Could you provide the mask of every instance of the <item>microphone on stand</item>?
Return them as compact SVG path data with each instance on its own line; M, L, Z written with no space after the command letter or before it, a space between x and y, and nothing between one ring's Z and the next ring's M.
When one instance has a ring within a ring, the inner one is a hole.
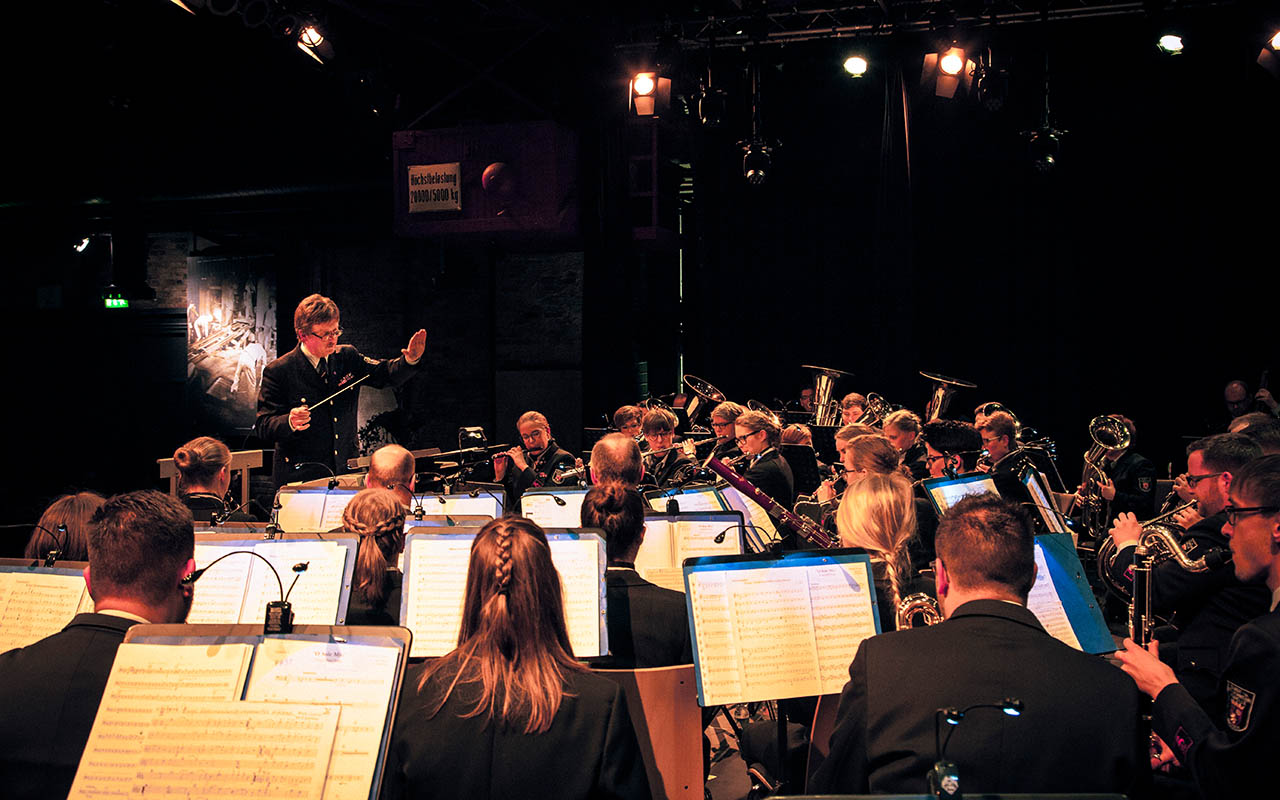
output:
M293 465L295 472L307 466L319 466L323 468L329 473L330 478L327 489L332 490L338 488L338 480L333 469L321 462L304 462Z
M59 523L56 528L61 537L45 527L37 524L24 524L4 525L0 528L30 528L41 531L54 540L56 547L48 551L44 558L43 567L52 567L57 559L65 549L65 543L68 532L65 523Z
M958 709L953 707L938 709L935 715L935 745L939 758L927 775L931 795L940 800L961 800L962 795L958 765L945 757L945 751L952 734L968 713L976 709L987 708L999 709L1009 716L1019 716L1024 708L1023 703L1017 698L1008 697L999 703L982 703L970 705L963 709ZM944 742L941 737L941 725L944 720L951 727Z

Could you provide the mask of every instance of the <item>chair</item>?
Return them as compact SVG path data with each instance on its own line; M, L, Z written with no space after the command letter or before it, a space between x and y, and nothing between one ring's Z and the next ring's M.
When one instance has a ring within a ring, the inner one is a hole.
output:
M813 726L810 735L808 763L806 769L806 790L817 770L829 754L830 738L835 728L840 694L820 695L815 709Z
M594 672L618 683L625 693L632 724L637 736L653 796L657 800L701 800L704 794L703 751L701 740L703 734L702 711L697 702L695 675L693 664L667 667L618 670L599 669Z

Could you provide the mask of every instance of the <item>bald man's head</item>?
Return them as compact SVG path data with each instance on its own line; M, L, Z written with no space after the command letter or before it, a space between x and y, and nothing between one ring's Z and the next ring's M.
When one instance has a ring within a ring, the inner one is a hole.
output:
M406 507L412 504L415 474L415 461L413 456L406 448L391 443L376 450L371 457L369 472L365 482L367 488L384 488L393 491Z
M640 450L634 439L619 433L612 433L601 438L593 448L590 461L592 484L618 482L630 487L636 487L643 479L644 471Z

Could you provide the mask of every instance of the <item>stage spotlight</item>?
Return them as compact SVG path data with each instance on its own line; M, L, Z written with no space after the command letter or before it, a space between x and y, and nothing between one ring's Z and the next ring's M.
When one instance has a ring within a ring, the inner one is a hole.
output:
M1045 127L1029 133L1028 155L1035 171L1041 174L1047 174L1053 170L1056 165L1060 147L1060 131Z
M756 140L743 145L744 156L743 161L743 171L744 177L749 184L755 186L762 185L767 179L772 167L771 161L772 149L765 141Z
M629 94L629 108L636 116L660 116L668 109L672 82L652 71L636 73L630 83Z
M863 57L854 55L847 58L844 62L844 68L849 75L856 78L864 77L869 67L867 60Z
M965 65L964 51L956 47L952 47L943 54L939 62L939 67L942 73L949 76L958 76Z
M964 49L954 45L944 51L927 53L924 57L921 78L921 86L932 85L938 97L953 98L962 85L966 92L971 86L975 71L975 63L966 57Z
M724 90L712 87L704 87L699 95L697 108L699 119L702 125L709 128L716 128L723 124L727 109L728 94Z
M318 27L314 24L306 24L299 32L297 42L299 49L318 62L323 64L334 57L334 50L332 44Z
M1269 42L1270 46L1273 50L1277 50L1280 51L1280 31L1277 31L1272 37Z
M1174 34L1165 34L1160 37L1157 44L1158 48L1164 53L1170 55L1177 55L1183 53L1184 45L1181 36Z

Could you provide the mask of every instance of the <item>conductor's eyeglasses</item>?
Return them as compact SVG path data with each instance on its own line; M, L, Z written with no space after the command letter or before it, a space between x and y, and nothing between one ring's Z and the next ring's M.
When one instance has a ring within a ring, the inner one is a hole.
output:
M336 340L343 335L343 331L340 327L331 331L322 332L313 330L310 335L318 339L327 340L331 339Z

